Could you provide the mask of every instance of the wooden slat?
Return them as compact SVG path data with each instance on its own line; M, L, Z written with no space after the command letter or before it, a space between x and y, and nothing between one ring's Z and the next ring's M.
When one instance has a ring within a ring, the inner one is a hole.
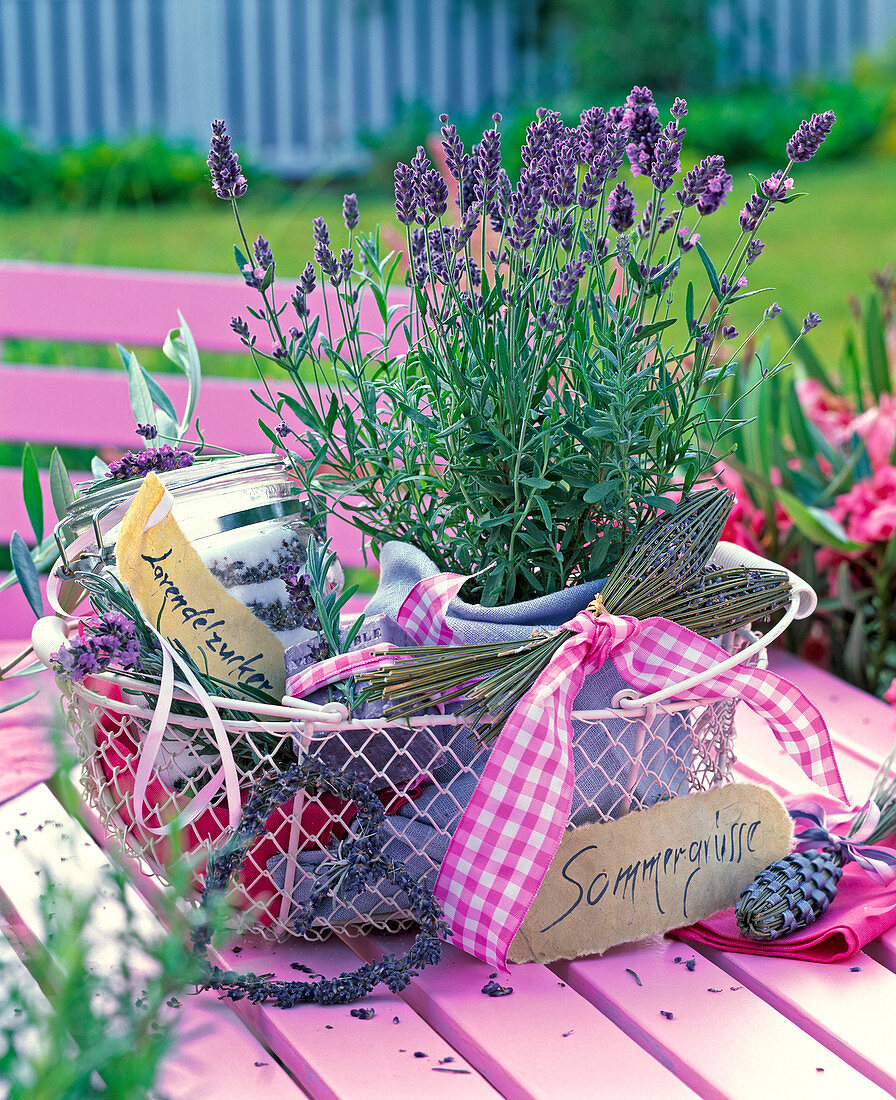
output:
M511 967L512 995L492 998L480 992L494 973L483 963L446 944L440 966L425 972L401 996L461 1053L474 1062L503 1096L510 1098L601 1096L675 1097L690 1095L692 1091L668 1072L669 1062L661 1064L638 1046L552 972L538 963ZM409 935L369 936L345 940L363 959L378 958L387 952L407 949Z
M187 1100L243 1100L248 1095L295 1100L304 1093L230 1011L210 995L182 997L180 1008L165 1008L165 1014L178 1020L178 1036L173 1052L167 1058L159 1084L166 1095ZM39 787L0 807L0 866L3 870L0 893L18 934L42 943L44 934L37 898L45 883L44 873L35 875L35 867L42 864L51 867L54 878L78 889L101 889L99 875L105 856L82 832L79 840L77 828L45 787ZM98 895L106 902L95 910L97 921L89 927L94 937L90 962L98 973L117 966L102 935L117 932L120 910L114 894L105 886ZM159 934L159 925L133 889L128 894L136 909L137 927L147 935ZM75 835L70 851L62 838ZM16 830L26 838L18 841Z
M246 286L237 273L230 275L0 260L0 339L14 337L79 343L122 344L128 347L161 347L169 330L178 327L178 310L184 317L200 350L246 353L230 326L231 316L243 315L255 331L255 324L246 312L247 304L255 307L257 292ZM371 295L363 295L361 306L361 328L366 331L382 331L382 322ZM277 299L281 304L294 289L296 278L277 276ZM324 309L320 287L308 298L312 316ZM389 301L408 302L409 294L397 287ZM334 337L342 334L337 310L331 311ZM267 350L270 337L261 341Z
M380 985L363 1005L375 1008L376 1016L368 1022L351 1017L351 1006L326 1006L304 1005L288 1011L241 1001L231 1006L281 1059L313 1097L328 1100L374 1094L379 1082L390 1082L393 1087L381 1093L385 1096L479 1097L495 1095L475 1068L400 999ZM289 964L309 965L329 976L358 967L358 957L336 938L322 944L295 940L273 945L257 937L244 937L236 947L209 953L219 965L257 973L275 973L279 978L305 978ZM134 859L117 851L116 858L128 871L129 879L151 906L159 898L160 884ZM93 811L84 808L85 825L100 844L108 842ZM427 1054L427 1059L415 1058L416 1050Z
M606 956L553 964L554 971L664 1062L700 1095L726 1098L807 1094L835 1099L884 1096L880 1088L828 1050L799 1027L708 960L697 958L693 972L673 960L695 956L689 945L653 939L608 952ZM642 983L639 987L627 968L635 971Z

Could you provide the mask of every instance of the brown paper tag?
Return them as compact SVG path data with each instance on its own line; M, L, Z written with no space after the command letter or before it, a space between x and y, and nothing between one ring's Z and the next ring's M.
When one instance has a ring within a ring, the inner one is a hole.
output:
M158 514L165 513L164 487L153 472L147 475L122 521L116 548L118 574L149 623L171 642L180 642L201 671L239 687L264 691L280 701L286 688L283 647L271 630L230 594L205 566L193 546L189 543L170 511L155 523Z
M588 825L567 831L523 924L510 946L509 960L549 962L603 952L615 944L630 942L701 920L733 905L758 872L790 852L793 824L782 802L770 790L753 784L737 783L678 797L609 823Z

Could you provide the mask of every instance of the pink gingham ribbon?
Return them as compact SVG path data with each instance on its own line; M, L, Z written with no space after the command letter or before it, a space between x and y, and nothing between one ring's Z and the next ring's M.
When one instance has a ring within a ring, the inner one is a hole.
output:
M668 620L657 618L643 620L584 611L562 627L573 632L510 715L492 749L475 792L460 819L442 864L434 892L454 933L454 944L506 973L507 952L545 876L568 822L573 785L571 706L587 674L597 671L610 657L631 687L648 694L710 669L728 656L719 646ZM738 668L719 673L688 691L696 699L740 698L767 720L780 744L793 756L810 779L846 799L827 728L819 711L796 687L768 670ZM418 583L403 603L397 618L418 644L450 644L455 637L445 621L447 606L467 578L444 574ZM298 697L317 686L390 660L386 644L323 661L288 681L289 693Z
M862 843L873 833L880 819L880 810L873 801L868 801L855 815L847 814L845 818L834 815L833 820L826 821L826 809L819 801L812 799L803 799L788 802L788 811L796 823L803 828L794 835L800 851L804 851L819 845L838 850L844 858L845 863L854 862L885 887L896 880L896 852ZM833 830L844 827L850 831L845 835ZM853 832L853 821L861 823Z

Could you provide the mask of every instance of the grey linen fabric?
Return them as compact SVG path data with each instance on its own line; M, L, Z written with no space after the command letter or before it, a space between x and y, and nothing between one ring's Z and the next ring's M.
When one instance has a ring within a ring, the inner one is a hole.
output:
M383 854L402 863L414 877L426 877L430 889L464 807L468 804L487 760L488 750L480 750L463 728L443 726L435 731L441 737L454 731L446 751L431 772L434 782L424 784L421 794L385 820ZM612 719L602 724L573 721L573 755L575 778L570 824L578 826L625 812L629 803L626 793L638 724L624 719ZM529 639L533 631L557 628L583 610L603 586L603 579L509 606L484 607L453 599L445 620L462 644ZM688 785L680 761L688 734L686 718L659 716L648 735L651 775L640 774L629 796L642 805L668 793L684 793ZM440 572L422 551L398 541L382 547L380 583L368 606L366 615L385 614L394 618L413 585ZM357 921L359 915L381 916L403 906L404 895L397 893L386 881L348 900L349 908L331 899L322 904L319 917L337 924ZM586 711L608 708L617 692L628 687L610 660L597 672L588 676L574 703L575 710ZM293 897L298 905L307 900L313 883L313 871L329 853L308 851L299 854ZM274 856L267 867L281 889L284 883L286 857Z

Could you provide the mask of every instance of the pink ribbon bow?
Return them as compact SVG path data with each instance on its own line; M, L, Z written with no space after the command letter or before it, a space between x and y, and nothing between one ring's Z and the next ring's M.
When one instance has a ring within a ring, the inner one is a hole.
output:
M853 819L862 822L857 829L845 836L829 830L825 807L815 799L804 799L788 803L788 811L796 823L809 822L803 829L794 835L801 851L819 845L839 851L845 863L854 862L882 885L888 885L896 879L896 855L893 851L867 845L863 843L873 832L880 818L880 810L873 801L866 802ZM849 827L849 817L846 821L838 822L841 827ZM832 823L831 828L838 827Z
M434 892L453 931L455 945L506 973L508 949L541 885L568 822L573 786L571 715L573 702L585 677L611 658L624 679L635 689L648 694L712 669L729 655L717 645L666 619L654 618L643 620L582 611L562 628L573 632L508 718L491 752L471 801L462 814L443 861ZM797 762L809 778L846 799L827 728L819 711L796 687L768 670L739 667L714 674L688 690L688 696L708 701L720 698L742 699L768 721L778 741ZM405 600L396 618L418 644L450 644L458 640L445 620L448 604L468 578L450 573L418 581ZM300 673L287 683L289 694L298 697L323 684L390 659L388 645L334 657Z

